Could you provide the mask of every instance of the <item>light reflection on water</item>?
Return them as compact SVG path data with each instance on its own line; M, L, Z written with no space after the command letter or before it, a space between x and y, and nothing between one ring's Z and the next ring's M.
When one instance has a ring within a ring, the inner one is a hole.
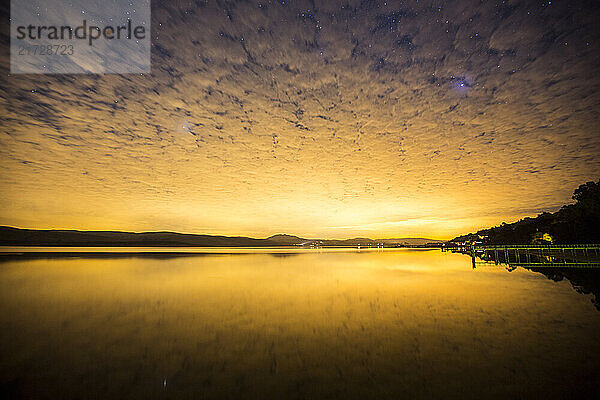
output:
M591 393L600 377L600 314L590 302L590 296L575 293L568 282L554 282L539 274L521 269L509 273L501 268L471 269L470 259L464 255L417 250L361 252L301 252L297 254L221 254L160 259L142 258L10 260L0 264L0 390L14 397L55 398L497 398L557 398Z

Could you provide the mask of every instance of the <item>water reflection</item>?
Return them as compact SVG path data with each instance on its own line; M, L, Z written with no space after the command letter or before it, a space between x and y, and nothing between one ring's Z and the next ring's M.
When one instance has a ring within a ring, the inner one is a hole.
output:
M570 247L533 247L519 246L507 248L503 246L491 246L484 250L474 251L460 250L463 254L470 253L473 268L479 266L492 264L501 266L511 272L520 267L539 273L554 281L568 280L576 291L583 294L593 294L592 302L599 311L600 309L600 256L598 246L586 245L575 245Z
M599 313L589 304L589 297L575 294L566 282L553 282L527 270L471 269L469 259L463 255L419 250L401 250L381 252L304 252L293 257L274 257L268 254L221 254L163 259L145 258L87 258L12 260L0 264L0 388L11 397L56 398L488 398L534 397L555 398L594 394L600 373Z

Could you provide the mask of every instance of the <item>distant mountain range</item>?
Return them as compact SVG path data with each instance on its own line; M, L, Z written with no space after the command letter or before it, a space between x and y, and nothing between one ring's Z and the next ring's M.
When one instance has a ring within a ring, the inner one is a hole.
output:
M278 242L281 245L296 245L300 244L307 245L338 246L344 246L373 245L382 244L391 246L395 245L414 246L423 246L429 244L436 244L443 243L446 241L423 238L404 238L382 239L358 238L345 239L341 240L335 239L308 239L286 234L277 234L266 239L266 240Z
M441 244L445 241L422 238L376 239L362 238L357 238L341 240L325 239L307 239L285 234L274 235L265 239L260 239L245 237L236 237L177 233L173 232L148 232L138 233L114 231L45 230L23 229L3 226L0 230L0 245L5 246L137 246L164 247L254 247L287 246L375 246L382 244L387 247L402 246L420 246Z

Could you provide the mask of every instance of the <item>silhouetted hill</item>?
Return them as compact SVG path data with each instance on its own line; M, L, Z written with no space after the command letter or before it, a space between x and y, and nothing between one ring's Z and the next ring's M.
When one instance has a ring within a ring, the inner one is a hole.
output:
M479 240L492 244L530 244L539 236L545 233L550 235L554 243L564 244L581 243L600 243L600 180L596 182L587 182L576 189L572 197L575 203L563 206L559 211L552 213L543 213L534 218L525 218L514 223L505 224L454 238L451 242L459 242Z
M288 245L294 245L302 243L309 241L309 239L300 238L300 237L292 235L284 234L277 234L267 238L267 240L273 241L283 245L283 244Z
M191 234L186 234L171 232L151 232L137 233L113 231L45 230L24 229L11 227L0 227L0 245L5 246L109 246L187 247L255 247L305 245L316 244L322 246L374 246L381 242L389 245L422 246L429 243L439 243L443 241L419 238L389 239L378 239L359 238L339 240L306 239L291 235L284 234L274 235L266 239L260 239L245 237L235 237Z
M381 244L392 246L423 246L429 244L440 244L445 241L423 238L405 238L383 239L358 238L344 239L309 239L291 235L283 234L277 234L266 239L272 241L287 245L294 245L303 244L308 245L312 244L324 246L356 246L360 245L367 246L374 246Z
M190 246L213 247L243 247L266 246L278 246L279 243L263 239L257 239L245 237L233 237L206 235L186 234L170 232L153 232L135 233L112 231L88 231L66 230L36 230L7 227L0 227L0 245L21 246L154 246L165 247L169 246L178 247Z

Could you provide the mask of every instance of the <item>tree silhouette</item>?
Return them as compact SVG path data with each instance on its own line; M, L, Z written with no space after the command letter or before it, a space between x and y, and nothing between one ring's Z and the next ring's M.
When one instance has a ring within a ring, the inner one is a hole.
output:
M588 182L575 189L572 198L576 203L563 206L560 210L554 213L543 213L534 218L528 217L511 224L503 223L499 226L481 230L474 234L470 234L457 237L453 241L477 240L482 235L489 244L529 244L539 234L547 233L552 236L554 243L564 244L575 243L600 243L600 178L597 182Z

